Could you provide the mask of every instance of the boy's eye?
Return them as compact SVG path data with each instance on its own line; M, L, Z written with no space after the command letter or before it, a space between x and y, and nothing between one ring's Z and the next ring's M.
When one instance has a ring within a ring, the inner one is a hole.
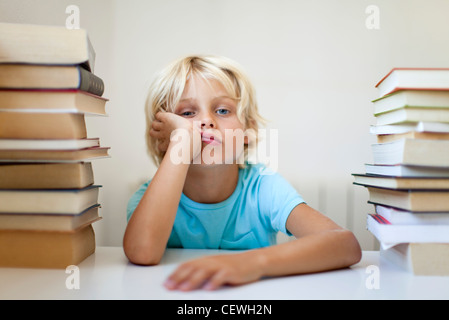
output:
M195 113L192 111L185 111L180 114L182 116L189 117L187 116L191 116Z
M225 115L229 113L229 110L222 108L221 108L216 111L219 115Z

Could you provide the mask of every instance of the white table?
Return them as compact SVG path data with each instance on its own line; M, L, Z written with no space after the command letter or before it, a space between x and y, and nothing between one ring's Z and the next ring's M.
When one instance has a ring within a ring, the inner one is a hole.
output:
M414 276L379 256L379 252L371 251L363 252L363 257L360 263L350 268L328 272L286 277L265 279L255 283L236 287L227 287L212 292L200 290L189 292L168 291L161 284L180 262L207 254L227 253L225 251L209 250L168 249L160 265L151 267L137 266L129 263L121 247L98 247L95 254L83 261L79 266L79 289L67 289L66 282L69 276L73 278L74 273L67 273L62 269L38 269L0 268L0 299L134 299L207 300L265 300L320 299L449 299L449 277ZM378 289L373 287L377 282L370 282L378 275Z

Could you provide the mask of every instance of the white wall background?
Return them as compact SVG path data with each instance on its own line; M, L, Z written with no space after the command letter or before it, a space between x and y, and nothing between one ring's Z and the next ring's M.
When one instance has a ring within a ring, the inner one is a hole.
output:
M392 67L449 67L449 1L441 0L340 0L121 0L0 0L0 21L57 25L65 25L67 5L74 4L80 8L81 27L88 30L97 54L96 74L104 79L106 86L105 96L111 100L107 104L109 118L88 118L88 136L100 138L102 145L111 147L112 158L93 162L96 183L104 185L100 197L103 219L94 225L99 245L120 246L126 225L125 210L128 199L138 186L153 175L156 169L147 156L144 137L145 125L143 106L148 85L154 73L176 58L187 54L204 53L228 56L242 64L255 85L262 114L271 121L269 127L279 129L279 172L291 182L311 205L354 232L365 250L376 248L376 242L365 229L366 214L373 209L366 203L368 195L364 188L353 186L351 173L364 171L363 163L371 162L370 144L375 140L367 132L374 119L370 101L376 97L375 85ZM380 29L369 30L365 24L368 15L364 10L370 5L376 5L380 11Z

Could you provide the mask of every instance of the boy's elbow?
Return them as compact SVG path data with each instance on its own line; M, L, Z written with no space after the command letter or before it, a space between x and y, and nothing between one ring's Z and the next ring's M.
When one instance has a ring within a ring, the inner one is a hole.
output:
M362 257L362 251L359 243L357 239L351 231L347 230L342 231L344 239L343 242L346 250L345 259L345 264L346 266L350 266L360 262L360 261Z
M162 254L156 254L155 251L150 248L138 246L131 246L126 244L126 241L123 246L124 250L126 256L130 262L137 265L150 266L159 264L162 258Z
M156 265L160 263L161 258L153 256L148 254L136 252L130 253L125 250L125 254L130 262L137 265L149 266Z

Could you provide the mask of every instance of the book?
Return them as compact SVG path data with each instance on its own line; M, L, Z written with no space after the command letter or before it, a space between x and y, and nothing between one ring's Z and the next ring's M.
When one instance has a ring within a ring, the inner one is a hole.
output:
M0 164L0 189L80 189L88 186L94 184L94 176L91 162L77 162L75 163L43 163L39 164L33 163L26 163Z
M379 114L407 107L422 108L449 108L449 90L440 91L410 90L401 90L374 100L372 101L374 108L374 114Z
M61 27L0 23L0 225L0 266L9 267L59 268L79 263L95 251L95 235L91 224L100 219L98 199L100 185L94 185L93 169L90 160L108 157L108 148L100 147L99 138L87 139L85 115L106 115L103 80L94 74L95 52L85 29L71 30Z
M425 132L406 132L408 133L399 134L377 135L377 142L380 143L384 143L391 142L402 139L410 139L433 140L449 140L449 133L445 133Z
M91 148L100 146L99 138L88 138L84 139L0 139L0 150L26 150L24 149L33 150L71 150Z
M0 163L3 162L57 162L70 163L83 161L87 162L96 159L107 158L109 157L108 153L109 147L94 147L92 148L73 150L4 150L0 150Z
M433 122L424 122L420 121L416 123L395 124L389 125L374 126L370 126L370 133L376 135L401 134L411 132L420 132L449 133L449 123Z
M89 71L94 71L95 63L95 52L85 29L78 29L70 30L61 26L50 26L26 24L0 23L0 42L1 46L0 63L14 63L56 65L76 65L80 64Z
M419 276L449 276L449 243L402 243L387 249L381 249L380 252L381 257L383 257L407 271Z
M377 83L375 87L378 89L379 97L401 90L408 90L412 89L425 90L449 90L449 68L393 68L390 72Z
M373 144L372 149L374 164L381 164L390 165L401 164L426 166L449 167L449 141L445 140L430 140L408 139L401 139L389 143Z
M10 64L0 64L0 88L7 89L78 89L82 91L88 92L98 96L102 96L104 92L104 83L102 79L93 73L78 65L72 66L44 65Z
M394 225L434 225L441 224L449 225L449 212L416 212L404 210L382 205L375 205L376 213L384 218Z
M354 184L366 187L369 193L369 203L374 205L376 213L367 215L367 229L380 241L382 254L416 274L437 275L449 275L449 258L441 259L441 254L449 255L449 68L394 68L376 85L380 98L373 100L376 125L370 127L370 133L376 135L377 143L371 145L374 164L365 164L365 174L354 174Z
M60 113L87 113L99 115L106 115L105 106L107 99L79 90L52 90L48 89L40 90L22 90L0 89L0 111L7 111Z
M14 214L0 213L0 230L26 230L45 231L74 232L101 219L98 213L99 204L96 204L77 214L38 214L32 213Z
M449 243L449 225L394 225L384 218L376 214L368 214L367 221L367 228L381 243L385 244L385 247L392 244L407 243Z
M419 212L445 212L449 211L449 190L400 190L366 186L369 192L369 203L389 206L395 208Z
M375 175L387 176L404 177L434 177L449 178L449 168L438 167L424 166L402 165L403 164L391 165L385 165L365 164L365 170L366 174Z
M435 108L414 108L407 107L379 114L375 114L376 118L376 125L387 125L404 123L411 122L438 122L449 123L449 109Z
M432 190L439 189L445 189L449 190L449 178L437 177L407 177L385 176L376 175L360 174L352 174L354 177L354 184L364 186L371 186L383 188L394 189L428 189Z
M6 267L50 268L65 268L70 265L77 265L85 259L95 252L95 235L91 224L84 228L80 229L75 232L67 232L15 230L0 230L0 267Z
M93 185L80 189L53 189L49 190L31 189L28 190L22 189L17 190L13 189L0 189L0 213L23 213L64 214L77 214L98 203L99 185Z
M27 149L30 150L71 150L91 148L100 146L99 138L87 138L85 139L65 139L61 140L57 139L0 139L0 150L23 150Z
M85 115L81 113L46 113L24 112L18 112L0 111L0 139L82 139L87 138L87 132L85 120Z

